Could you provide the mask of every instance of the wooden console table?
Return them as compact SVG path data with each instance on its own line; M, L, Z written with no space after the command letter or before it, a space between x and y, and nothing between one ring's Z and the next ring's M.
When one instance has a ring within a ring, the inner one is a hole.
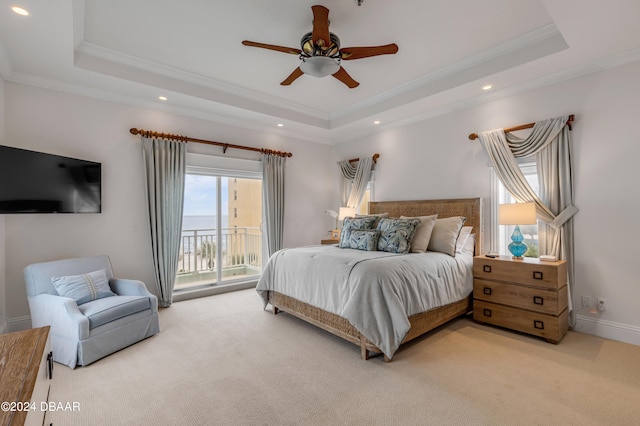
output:
M53 358L50 350L49 333L50 326L5 334L0 334L0 399L2 406L0 410L0 425L29 425L34 424L43 425L47 410L49 391L53 370Z

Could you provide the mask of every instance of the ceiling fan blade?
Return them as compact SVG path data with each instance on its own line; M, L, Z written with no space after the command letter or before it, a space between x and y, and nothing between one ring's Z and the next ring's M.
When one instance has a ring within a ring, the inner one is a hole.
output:
M262 48L281 52L286 53L298 55L302 52L300 49L293 48L281 46L262 43L245 40L241 42L243 45L248 46Z
M329 10L325 7L320 5L312 6L313 16L314 14L312 37L313 43L321 47L325 47L331 44L329 28L329 22L328 18Z
M389 54L395 54L398 50L398 46L394 43L386 45L381 46L361 47L349 47L340 49L341 58L344 60L349 60L360 59L375 56Z
M332 74L333 76L334 77L342 82L350 88L354 88L358 86L360 84L354 80L353 79L346 71L343 67L340 67L338 71L336 73Z
M302 70L298 67L283 81L279 84L283 85L288 86L298 78L304 74Z

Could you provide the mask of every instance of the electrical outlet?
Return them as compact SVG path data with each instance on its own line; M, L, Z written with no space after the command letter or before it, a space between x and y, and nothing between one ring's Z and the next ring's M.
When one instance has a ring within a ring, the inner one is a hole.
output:
M582 298L582 306L583 308L590 307L591 305L591 298L592 297L583 295Z
M598 298L598 307L597 305L598 311L603 312L607 310L606 307L606 299L602 298Z

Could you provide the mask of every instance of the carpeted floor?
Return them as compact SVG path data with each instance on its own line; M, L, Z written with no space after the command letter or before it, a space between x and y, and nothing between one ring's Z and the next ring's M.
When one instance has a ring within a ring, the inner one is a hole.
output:
M51 412L46 419L56 425L548 425L640 425L640 347L570 331L558 346L543 340L488 326L481 326L468 319L458 319L402 347L391 363L385 364L381 357L362 362L358 347L286 314L275 315L263 310L261 300L253 289L176 303L160 312L161 333L86 367L73 370L56 363L50 399L61 407L76 405L80 410Z

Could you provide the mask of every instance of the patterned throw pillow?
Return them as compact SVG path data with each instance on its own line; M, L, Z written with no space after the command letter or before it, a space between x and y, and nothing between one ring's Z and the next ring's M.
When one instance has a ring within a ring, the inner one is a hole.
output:
M345 218L343 222L343 227L341 233L341 237L339 247L344 248L350 248L347 242L350 238L350 233L354 230L361 230L374 229L375 224L378 218L371 216L365 216L367 217L350 218L352 217Z
M417 218L405 219L394 219L384 218L379 221L377 228L380 232L380 236L378 242L378 250L393 253L408 253L410 249L413 237L417 228L421 224L421 220Z
M348 240L345 242L346 246L342 248L349 248L368 251L376 251L379 237L381 231L375 230L351 230L349 233Z
M56 277L52 278L52 282L59 296L69 297L75 300L78 305L86 303L93 300L117 295L111 291L105 270L101 269L90 273L80 275Z

